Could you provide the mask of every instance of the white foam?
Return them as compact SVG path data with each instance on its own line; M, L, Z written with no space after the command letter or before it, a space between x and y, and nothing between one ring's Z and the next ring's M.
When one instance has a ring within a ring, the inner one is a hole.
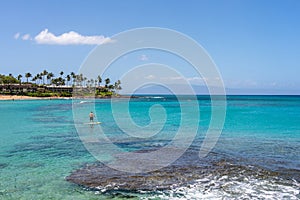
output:
M161 99L165 97L157 96L155 96L151 98L157 99Z
M253 177L234 177L230 178L227 176L223 176L218 178L213 178L210 180L205 178L197 180L197 182L186 187L182 187L174 188L172 190L161 192L155 195L144 198L145 199L157 199L155 198L172 200L193 199L232 199L289 199L293 200L300 199L300 191L299 186L300 184L296 181L281 180L279 179L263 180Z

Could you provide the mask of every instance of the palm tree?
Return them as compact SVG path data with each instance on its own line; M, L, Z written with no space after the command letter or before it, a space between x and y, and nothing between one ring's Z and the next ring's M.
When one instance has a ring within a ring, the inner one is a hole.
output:
M118 91L122 89L121 85L121 81L119 79L116 83L115 81L114 89L115 88L117 95L118 93Z
M66 76L67 80L67 85L70 85L68 84L71 79L71 76L69 75Z
M62 70L60 73L61 78L63 76L64 72Z
M70 73L70 74L72 78L72 85L74 85L74 82L76 78L76 74L73 72Z
M115 88L114 85L109 85L108 87L111 91Z
M81 84L82 80L82 74L78 74L80 75L76 75L75 82L76 80L76 85L79 86L83 85Z
M83 77L84 84L86 87L86 83L87 77Z
M21 78L23 77L20 73L17 77L18 80L21 85Z
M48 73L45 69L41 74L43 81L43 86L44 84L44 77L48 75Z
M83 74L81 74L76 77L78 77L79 85L82 86L83 86L83 83L84 79Z
M99 88L100 86L101 81L102 83L102 79L100 75L97 76L98 84Z
M43 85L44 84L43 73L41 72L39 77L40 81L41 84L41 81Z
M49 74L48 72L46 79L47 77L47 83L49 79L50 81L54 76L54 75L51 71ZM51 83L51 82L52 81L48 82Z
M111 79L107 78L105 80L105 87L107 88L110 82L110 80Z
M65 79L64 79L61 77L57 78L51 80L51 84L53 84L57 86L64 85L65 85Z
M32 81L36 82L34 83L37 84L37 76L34 76L32 79Z
M93 86L95 81L93 80L95 79L90 79L91 87Z
M41 74L37 74L36 77L37 80L39 80L39 85L40 83L41 78L42 80Z
M59 77L60 85L65 85L65 79L61 77Z
M32 77L32 74L28 72L28 73L25 74L25 76L27 80L26 82L28 83L28 78Z

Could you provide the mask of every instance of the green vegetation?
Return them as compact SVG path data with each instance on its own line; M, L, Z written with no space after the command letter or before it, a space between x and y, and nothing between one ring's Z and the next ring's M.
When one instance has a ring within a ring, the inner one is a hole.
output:
M16 84L21 82L16 78L12 76L12 74L7 75L9 76L1 75L0 73L0 84Z
M51 72L46 71L48 70L43 70L42 72L37 74L34 76L29 72L25 73L24 76L20 74L15 77L11 74L7 75L0 75L0 94L15 95L21 95L35 97L71 97L74 91L84 97L96 95L96 97L108 97L117 96L119 91L122 89L120 80L119 80L112 84L110 78L104 79L105 83L102 86L102 77L99 75L94 78L89 79L82 74L77 75L73 72L65 74L62 70L57 77ZM23 76L26 82L22 82Z

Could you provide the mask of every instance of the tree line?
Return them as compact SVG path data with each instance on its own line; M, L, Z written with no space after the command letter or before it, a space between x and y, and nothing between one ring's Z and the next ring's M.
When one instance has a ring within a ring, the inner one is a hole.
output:
M113 83L111 82L110 78L104 78L104 83L101 76L99 75L94 78L88 78L82 74L76 74L73 72L66 74L62 70L57 77L54 73L43 70L42 72L34 75L29 72L25 73L23 77L22 73L17 76L13 76L12 74L6 75L0 75L0 84L21 84L19 85L26 84L35 85L39 87L46 86L63 86L74 87L97 88L95 92L112 92L116 91L117 92L122 89L121 86L121 81L119 80ZM25 78L26 82L21 80Z

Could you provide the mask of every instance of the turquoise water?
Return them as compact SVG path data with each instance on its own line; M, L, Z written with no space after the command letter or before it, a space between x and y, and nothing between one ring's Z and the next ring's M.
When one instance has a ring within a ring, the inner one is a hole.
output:
M177 199L200 198L247 198L251 197L262 198L276 198L299 199L300 163L300 96L229 96L227 102L227 111L224 129L212 153L205 159L237 165L246 170L240 173L229 171L226 178L216 175L207 174L206 181L195 182L189 186L158 193L144 194L137 192L130 192L131 197L140 198ZM65 180L73 171L97 161L85 148L78 136L74 123L72 108L72 100L24 100L20 101L0 101L0 178L0 199L99 199L112 198L121 199L127 197L129 193L103 193L80 186ZM180 110L178 101L174 97L166 96L155 97L151 96L144 96L130 100L130 113L134 121L141 126L147 125L150 121L148 110L154 104L161 104L166 110L166 122L161 132L146 141L137 142L136 138L129 137L120 130L114 120L112 113L109 99L95 99L95 104L97 120L102 122L101 127L111 140L115 142L126 151L131 151L164 146L173 138L180 124ZM198 150L200 146L210 121L210 99L205 96L199 96L198 101L200 106L201 114L198 133L191 148ZM259 177L247 172L254 167L275 173L275 179ZM187 97L183 100L183 105L192 110L196 104ZM90 109L90 100L77 100L73 102ZM88 122L88 114L90 110L86 110L86 116ZM120 106L125 100L119 99ZM91 133L96 130L91 128Z

